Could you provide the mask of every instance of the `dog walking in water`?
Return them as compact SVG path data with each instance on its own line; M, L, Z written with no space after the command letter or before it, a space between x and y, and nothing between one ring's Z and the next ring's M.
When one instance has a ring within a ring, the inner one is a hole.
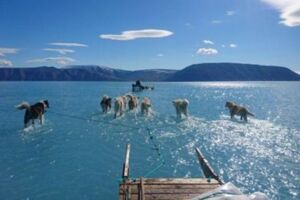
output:
M150 112L151 106L151 102L149 98L145 97L142 103L141 104L141 113L144 115L148 115Z
M253 114L246 109L245 107L241 106L238 105L232 102L226 102L225 107L227 107L229 109L231 117L232 120L235 114L236 115L240 116L240 120L243 120L243 118L246 123L247 121L247 116L250 115L248 116L253 116L254 118L254 114Z
M139 97L131 95L132 94L128 94L125 96L129 99L128 102L128 106L129 110L132 110L138 107L139 99Z
M105 95L104 95L100 103L103 113L107 113L111 108L112 107L111 103L112 105L112 100L109 96Z
M23 102L15 107L20 110L26 109L24 117L24 128L28 127L29 125L30 120L33 126L34 123L34 119L38 119L40 120L40 124L43 124L44 118L44 114L49 107L49 105L48 100L41 100L41 101L33 105L31 105L27 102Z
M188 109L189 101L186 99L175 99L177 100L173 100L172 102L176 110L176 113L178 118L182 118L182 114L186 116L184 117L188 117Z
M115 115L114 113L114 118L117 118L118 116L122 116L126 108L126 97L124 96L120 96L115 99L114 107Z

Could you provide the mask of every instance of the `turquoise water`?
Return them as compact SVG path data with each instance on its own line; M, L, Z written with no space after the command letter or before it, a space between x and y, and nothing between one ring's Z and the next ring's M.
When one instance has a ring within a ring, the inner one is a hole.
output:
M198 146L206 156L217 173L226 181L232 182L247 194L256 191L265 192L271 199L300 199L300 103L299 82L220 82L198 83L152 83L155 87L155 91L148 91L138 94L141 98L149 96L153 105L153 115L146 117L141 116L138 111L128 112L121 118L113 119L113 112L106 115L101 114L99 104L101 95L105 94L115 97L130 91L130 83L92 82L0 82L0 117L1 121L0 142L0 199L48 200L59 199L117 199L119 182L126 143L131 143L132 147L130 163L131 177L143 176L160 164L158 157L149 138L148 131L154 135L155 142L159 144L166 164L153 173L153 177L203 177L193 150ZM48 99L51 107L45 116L46 120L43 126L37 125L23 130L23 111L16 110L14 106L25 100L33 103L42 99ZM246 105L257 117L250 118L248 123L230 119L224 105L229 100ZM174 98L189 98L189 119L177 120L171 102Z

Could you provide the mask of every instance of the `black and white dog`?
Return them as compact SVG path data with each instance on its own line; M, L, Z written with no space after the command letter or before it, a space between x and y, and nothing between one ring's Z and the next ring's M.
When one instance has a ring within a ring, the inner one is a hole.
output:
M37 119L41 120L40 121L40 124L43 124L44 118L44 114L49 107L49 105L48 100L41 100L41 101L33 105L31 105L27 102L23 102L15 107L20 110L26 109L24 117L24 126L25 128L28 127L30 120L34 125L34 120Z
M112 105L112 100L109 96L105 95L104 95L100 103L103 113L107 113L111 108L112 107L111 103Z

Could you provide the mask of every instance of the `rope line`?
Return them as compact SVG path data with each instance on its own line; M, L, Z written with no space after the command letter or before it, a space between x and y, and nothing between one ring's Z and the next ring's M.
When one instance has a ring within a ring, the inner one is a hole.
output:
M98 119L96 119L84 117L73 115L66 114L64 113L60 113L52 111L48 111L46 112L52 113L56 115L57 115L61 116L75 119L79 120L95 122L100 122L112 125L117 126L123 127L135 130L139 130L139 128L132 126L118 123L114 123ZM93 116L97 115L95 114L91 115Z
M71 115L64 113L56 112L51 110L47 110L47 114L48 113L64 117L78 120L87 121L93 122L110 124L110 125L122 127L127 128L133 130L140 130L143 128L139 128L125 124L116 123L105 121L104 120L89 118L92 117L99 114L99 113L92 114L90 117L85 117L81 116ZM147 128L144 128L148 134L149 139L152 144L153 147L151 149L155 151L157 155L159 162L159 164L154 168L145 173L144 177L147 177L159 170L161 167L165 165L165 161L162 154L160 146L157 141L154 135L149 127L145 127ZM3 109L0 109L0 112L7 112ZM136 178L133 179L136 180Z
M158 166L157 166L146 173L145 173L144 177L147 177L159 170L161 167L165 165L165 161L161 152L161 150L160 146L157 141L154 135L149 127L147 127L145 128L148 134L149 139L152 144L153 147L152 148L156 153L158 157L159 162ZM75 119L80 120L96 122L100 122L107 123L111 125L128 128L134 130L140 130L143 128L139 128L132 126L118 123L118 124L102 120L83 117L72 115L51 111L50 113L52 113L61 116ZM91 115L94 116L95 114ZM133 179L136 180L136 178Z

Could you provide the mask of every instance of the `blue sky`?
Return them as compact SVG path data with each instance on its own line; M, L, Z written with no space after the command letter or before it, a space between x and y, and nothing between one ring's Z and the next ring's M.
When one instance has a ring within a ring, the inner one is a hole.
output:
M86 64L102 65L117 68L133 70L137 69L154 68L180 69L193 63L214 62L235 62L286 66L296 71L300 71L300 0L150 0L21 0L0 0L0 67L31 67L44 65L61 67L65 65Z

